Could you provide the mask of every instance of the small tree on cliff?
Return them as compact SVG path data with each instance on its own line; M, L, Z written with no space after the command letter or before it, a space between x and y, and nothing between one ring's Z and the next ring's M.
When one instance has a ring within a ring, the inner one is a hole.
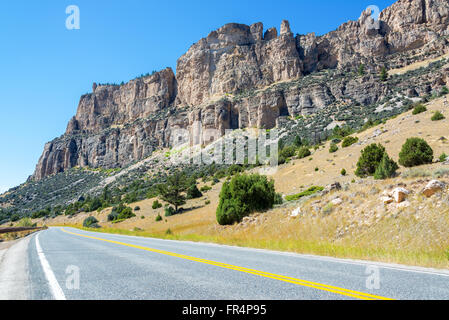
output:
M384 82L388 79L388 72L386 68L384 67L382 67L380 74L380 79L383 83Z

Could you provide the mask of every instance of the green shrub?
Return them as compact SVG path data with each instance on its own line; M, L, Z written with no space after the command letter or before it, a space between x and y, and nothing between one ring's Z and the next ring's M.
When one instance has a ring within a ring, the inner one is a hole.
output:
M31 219L29 218L23 218L18 222L17 227L36 227L36 223L33 223Z
M339 143L341 139L350 135L353 133L353 129L347 126L342 127L338 126L336 126L333 130L332 134L333 140L337 140L338 141L334 143Z
M109 222L117 220L118 214L117 212L110 212L112 213L108 214L107 219Z
M155 219L156 222L162 221L164 219L159 215L161 214L158 214Z
M305 147L301 147L298 151L298 158L300 159L305 158L311 155L311 153L309 149L310 148Z
M91 216L87 217L89 218L84 219L83 223L83 227L90 228L98 228L98 221L95 217Z
M285 197L286 201L294 201L298 200L303 197L312 195L325 189L322 187L317 186L313 186L311 187L305 191L302 192L294 195L290 195Z
M288 147L284 147L279 153L279 157L281 157L285 159L293 157L295 154L296 150L294 146L286 146Z
M35 212L32 213L31 218L34 219L42 218L47 217L50 215L50 211L49 209L45 209L43 210L42 210Z
M357 137L349 136L345 138L342 143L342 147L345 148L350 146L358 142L359 140L359 138Z
M205 205L208 205L212 202L210 200L206 200L205 203Z
M338 147L336 144L332 143L329 150L330 153L336 153L334 152L338 151L339 148Z
M365 148L361 151L361 155L357 163L357 168L355 174L359 177L363 177L369 176L373 176L382 159L385 152L385 148L380 144L371 144Z
M127 207L121 211L118 216L117 219L121 220L125 220L136 216L133 212L131 208L129 207Z
M432 121L437 121L445 119L445 117L440 111L436 111L431 118Z
M396 172L399 168L396 162L389 158L388 154L385 152L381 161L374 174L374 178L378 180L390 178L395 176Z
M441 162L445 162L448 157L449 156L444 153L440 155L439 160Z
M319 170L319 168L317 166L315 169L315 172L318 172Z
M346 176L347 172L346 169L342 169L341 171L341 175L344 176Z
M152 209L156 210L157 209L162 208L163 205L157 200L155 200L152 205Z
M139 211L142 209L138 206L137 205L134 209L134 211Z
M428 145L426 141L420 138L413 137L415 138L409 138L402 147L401 151L399 155L399 164L405 167L412 167L432 163L433 159L433 152L432 148Z
M204 186L200 188L201 193L202 192L206 192L211 190L212 188L212 187L205 185Z
M415 106L412 113L414 115L416 115L427 111L427 109L423 104L419 104Z
M220 193L219 200L219 204L216 212L217 222L221 225L227 225L239 222L246 216L247 216L253 212L272 208L275 202L275 195L274 182L266 177L257 174L249 175L244 174L235 176L230 182L225 182Z
M279 205L283 204L284 200L283 202L282 194L278 193L276 193L275 196L274 203L275 205Z
M108 221L112 221L113 222L119 220L125 220L130 218L135 217L135 215L130 207L126 206L122 203L117 206L113 208L111 212L108 216Z
M193 184L188 188L187 193L187 199L196 199L202 197L203 195L199 189L198 189L196 184Z
M170 206L166 207L164 210L166 218L167 217L173 216L176 212L175 208L174 208Z

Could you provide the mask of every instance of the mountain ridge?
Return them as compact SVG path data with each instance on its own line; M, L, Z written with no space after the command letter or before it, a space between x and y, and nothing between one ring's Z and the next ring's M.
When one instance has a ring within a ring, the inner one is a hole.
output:
M217 129L223 134L226 129L238 129L256 127L268 129L278 126L283 117L294 117L312 114L337 102L344 102L349 99L366 106L377 103L391 93L392 89L378 84L375 75L381 66L392 67L406 66L411 57L421 54L438 56L448 52L449 2L444 0L400 0L381 12L378 23L372 20L369 10L364 11L358 20L345 23L335 30L319 37L312 33L305 35L293 35L288 22L283 20L279 34L276 28L271 28L264 32L263 24L259 22L249 26L235 23L226 24L191 46L187 52L178 59L176 76L171 67L118 86L93 84L93 92L81 97L76 115L69 121L65 135L46 144L31 179L40 180L47 176L75 167L112 168L123 167L147 157L154 151L172 145L172 130L180 128L193 130L193 123L201 121L203 131L212 128ZM343 73L357 69L360 64L364 64L368 78L362 84L352 87L345 82L335 88L311 86L308 91L293 87L288 90L262 90L262 88L281 82L300 82L305 76L324 70L338 70ZM448 83L446 77L430 89L431 91ZM421 96L429 92L416 92ZM418 87L409 90L419 91Z

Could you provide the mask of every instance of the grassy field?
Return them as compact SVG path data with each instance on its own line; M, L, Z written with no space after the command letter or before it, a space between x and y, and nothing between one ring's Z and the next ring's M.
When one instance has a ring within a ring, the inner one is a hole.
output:
M448 183L449 167L438 163L413 169L400 168L401 177L383 181L376 181L371 178L359 179L354 174L360 151L370 143L382 143L390 156L397 162L401 147L408 137L422 137L433 148L435 159L444 152L449 155L449 110L443 107L443 99L437 99L426 105L429 111L413 116L411 111L390 120L386 123L357 134L360 142L347 148L340 147L336 153L329 153L329 143L314 151L310 157L294 160L281 166L272 176L277 191L285 195L299 194L312 186L324 186L338 181L344 189L322 196L313 196L290 202L266 212L256 214L244 219L242 223L229 226L217 225L215 214L222 182L215 184L202 198L188 201L183 214L165 218L162 209L152 210L153 199L130 204L132 208L139 206L140 210L135 212L136 217L117 224L107 223L107 216L111 209L107 209L99 213L83 213L73 217L60 216L52 220L36 220L41 224L80 227L84 219L90 215L96 216L102 228L94 231L170 239L208 242L345 258L363 259L420 266L443 268L449 268L449 198L447 190L428 199L420 195L419 191L427 182L436 177ZM411 191L408 206L384 205L380 199L383 191L400 185ZM433 112L439 110L445 115L447 119L435 122L430 120ZM336 196L344 202L337 207L329 204ZM292 211L301 206L301 215L295 218L290 217ZM164 219L159 222L155 221L159 213ZM343 168L348 172L346 176L340 175Z

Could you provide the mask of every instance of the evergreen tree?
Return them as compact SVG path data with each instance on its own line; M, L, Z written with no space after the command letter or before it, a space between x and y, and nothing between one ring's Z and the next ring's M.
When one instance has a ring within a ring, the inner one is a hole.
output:
M374 174L374 178L379 180L394 177L396 173L396 171L399 168L396 162L389 158L388 154L385 152L381 161Z
M384 67L382 67L380 74L380 79L383 83L384 82L388 79L388 72L386 68Z
M186 191L187 187L186 186L186 180L185 175L179 172L177 172L172 175L168 177L166 184L162 184L158 185L158 190L160 195L163 200L171 204L175 207L175 213L177 213L179 206L184 205L186 198L182 193Z

